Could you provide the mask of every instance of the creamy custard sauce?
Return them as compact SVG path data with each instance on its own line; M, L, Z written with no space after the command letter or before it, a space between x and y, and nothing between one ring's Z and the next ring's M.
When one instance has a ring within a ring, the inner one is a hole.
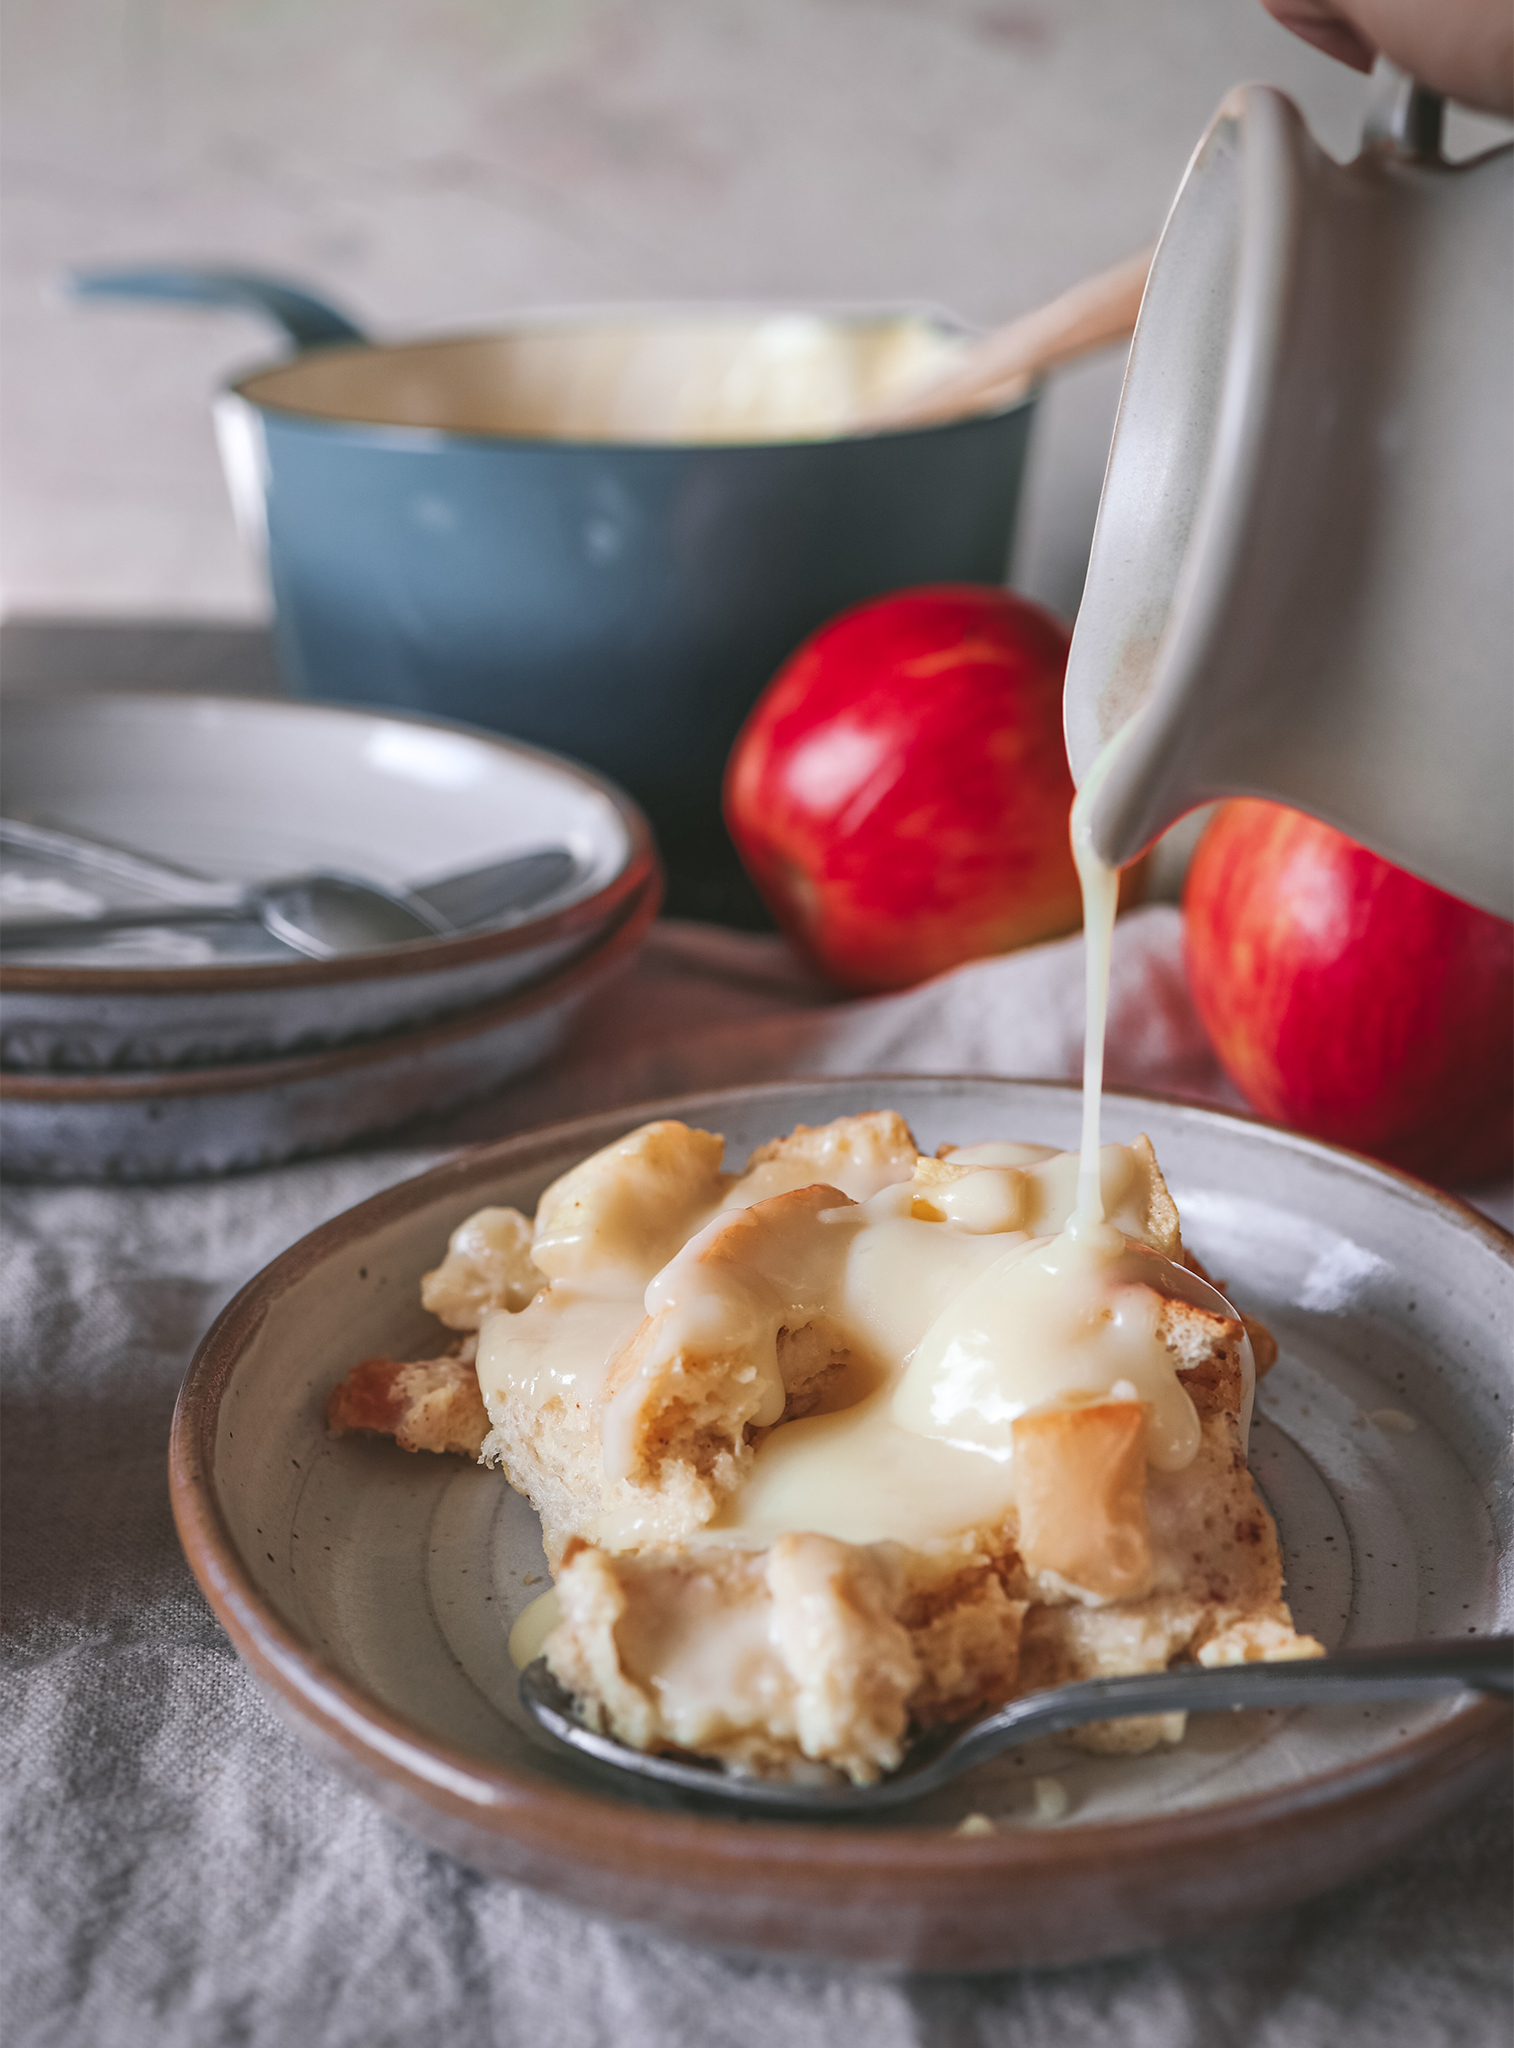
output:
M1020 1186L1007 1226L991 1233L914 1220L910 1187L894 1188L848 1214L851 1238L826 1296L839 1341L874 1364L875 1390L855 1406L790 1422L760 1442L750 1477L710 1528L709 1536L763 1543L788 1530L806 1530L860 1543L889 1539L919 1544L999 1521L1014 1501L1012 1426L1015 1416L1053 1400L1110 1393L1153 1402L1152 1453L1168 1470L1189 1461L1197 1447L1197 1419L1155 1328L1159 1305L1150 1288L1172 1293L1177 1269L1144 1243L1146 1184L1137 1159L1125 1146L1104 1147L1098 1158L1100 1199L1132 1234L1117 1229L1118 1255L1067 1238L1080 1161L1045 1149L984 1145L952 1154L948 1163L980 1167L951 1188L965 1192L1013 1176ZM1032 1163L1005 1168L996 1162L1011 1150Z
M508 1389L536 1407L558 1394L584 1405L597 1403L612 1356L640 1324L641 1298L628 1292L608 1297L588 1293L570 1284L552 1284L522 1312L493 1311L481 1323L477 1363L480 1388L485 1400Z
M1085 1035L1080 1163L1076 1210L1071 1227L1091 1244L1100 1241L1111 1253L1115 1248L1108 1234L1099 1235L1105 1216L1098 1165L1102 1087L1113 935L1118 905L1119 872L1105 865L1093 845L1090 820L1092 802L1118 753L1126 728L1104 748L1075 798L1071 819L1072 846L1081 888L1085 947Z
M549 1588L529 1602L517 1617L508 1638L507 1652L516 1669L522 1670L540 1655L547 1638L562 1619L560 1600L555 1588Z
M257 376L248 388L255 401L322 417L478 434L594 442L690 445L805 440L854 432L871 412L953 368L968 342L919 315L849 318L799 311L749 315L691 312L673 317L527 322L512 331L387 347L314 351Z
M600 1221L593 1262L576 1258L580 1239L566 1232L537 1243L533 1253L552 1281L522 1312L493 1311L481 1322L477 1362L480 1388L486 1402L508 1391L537 1405L559 1393L577 1402L597 1402L613 1355L632 1337L645 1315L672 1304L678 1285L691 1289L689 1316L700 1317L696 1248L724 1215L814 1184L816 1171L792 1160L775 1159L740 1178L719 1177L719 1194L676 1227L680 1246L667 1266L666 1219L656 1201L615 1205ZM824 1178L852 1202L861 1203L878 1194L899 1171L877 1162L838 1157L821 1162ZM829 1247L820 1247L809 1263L828 1276ZM748 1276L753 1301L763 1292L760 1276Z
M905 1429L1002 1462L1013 1459L1013 1422L1036 1408L1089 1396L1141 1400L1150 1405L1148 1460L1160 1470L1179 1470L1190 1462L1199 1447L1199 1423L1158 1328L1163 1296L1173 1293L1170 1263L1144 1248L1128 1246L1121 1232L1117 1252L1078 1233L1076 1215L1061 1234L1009 1251L958 1297L925 1335L894 1396L893 1417Z

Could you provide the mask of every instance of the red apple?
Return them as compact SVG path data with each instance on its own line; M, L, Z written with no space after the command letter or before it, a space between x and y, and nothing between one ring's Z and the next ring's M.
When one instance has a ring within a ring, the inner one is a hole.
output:
M1514 1154L1514 926L1408 875L1322 822L1272 803L1238 799L1221 808L1195 850L1184 894L1188 970L1195 1001L1225 1071L1258 1112L1318 1137L1366 1152L1430 1179L1470 1182L1508 1171Z
M911 590L858 606L820 628L794 653L759 700L733 748L725 781L726 820L741 857L780 924L804 953L843 987L868 991L906 986L961 962L1076 929L1082 911L1067 831L1073 793L1062 730L1062 684L1070 636L1042 609L997 588L948 585Z

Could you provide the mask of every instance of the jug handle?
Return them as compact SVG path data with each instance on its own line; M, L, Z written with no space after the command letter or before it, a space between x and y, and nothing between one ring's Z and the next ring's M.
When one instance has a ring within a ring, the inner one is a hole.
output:
M108 297L236 308L260 312L273 321L298 348L315 348L339 344L366 344L369 338L337 309L301 288L273 277L231 269L171 266L134 268L76 270L68 274L67 285L75 297Z
M1407 161L1440 161L1445 99L1420 85L1413 77L1385 59L1380 59L1372 77L1362 135L1362 148Z

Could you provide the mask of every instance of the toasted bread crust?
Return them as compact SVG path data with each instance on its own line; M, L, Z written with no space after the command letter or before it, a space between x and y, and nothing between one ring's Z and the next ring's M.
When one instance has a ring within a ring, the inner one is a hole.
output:
M329 1395L325 1410L326 1427L334 1434L363 1431L393 1436L400 1448L410 1452L457 1453L477 1460L490 1425L472 1364L451 1356L417 1363L374 1357L358 1363Z

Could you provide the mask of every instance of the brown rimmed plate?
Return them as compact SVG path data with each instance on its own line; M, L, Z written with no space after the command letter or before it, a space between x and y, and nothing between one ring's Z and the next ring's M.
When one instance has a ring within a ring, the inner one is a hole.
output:
M952 1076L870 1077L745 1088L586 1119L483 1147L368 1201L297 1243L241 1292L200 1347L176 1409L169 1471L178 1531L206 1595L265 1690L314 1750L424 1836L478 1867L624 1919L719 1945L950 1970L1061 1962L1194 1935L1294 1902L1375 1866L1507 1770L1509 1711L1491 1701L1205 1718L1178 1750L1142 1759L1092 1758L1050 1746L999 1761L907 1814L874 1824L776 1824L666 1808L601 1783L539 1739L518 1708L505 1642L511 1620L547 1583L533 1512L493 1472L323 1432L322 1401L349 1364L374 1351L424 1356L436 1333L416 1294L452 1226L484 1201L530 1207L545 1183L579 1157L650 1115L676 1115L726 1133L732 1157L795 1124L885 1105L906 1115L923 1147L1003 1136L1074 1145L1080 1095L1068 1085ZM1251 1462L1280 1522L1296 1618L1330 1644L1506 1628L1514 1611L1514 1491L1507 1461L1514 1240L1458 1202L1372 1163L1240 1117L1151 1098L1108 1097L1109 1136L1152 1135L1196 1251L1279 1336L1283 1356L1261 1392ZM956 1834L969 1812L989 1816L992 1834Z

